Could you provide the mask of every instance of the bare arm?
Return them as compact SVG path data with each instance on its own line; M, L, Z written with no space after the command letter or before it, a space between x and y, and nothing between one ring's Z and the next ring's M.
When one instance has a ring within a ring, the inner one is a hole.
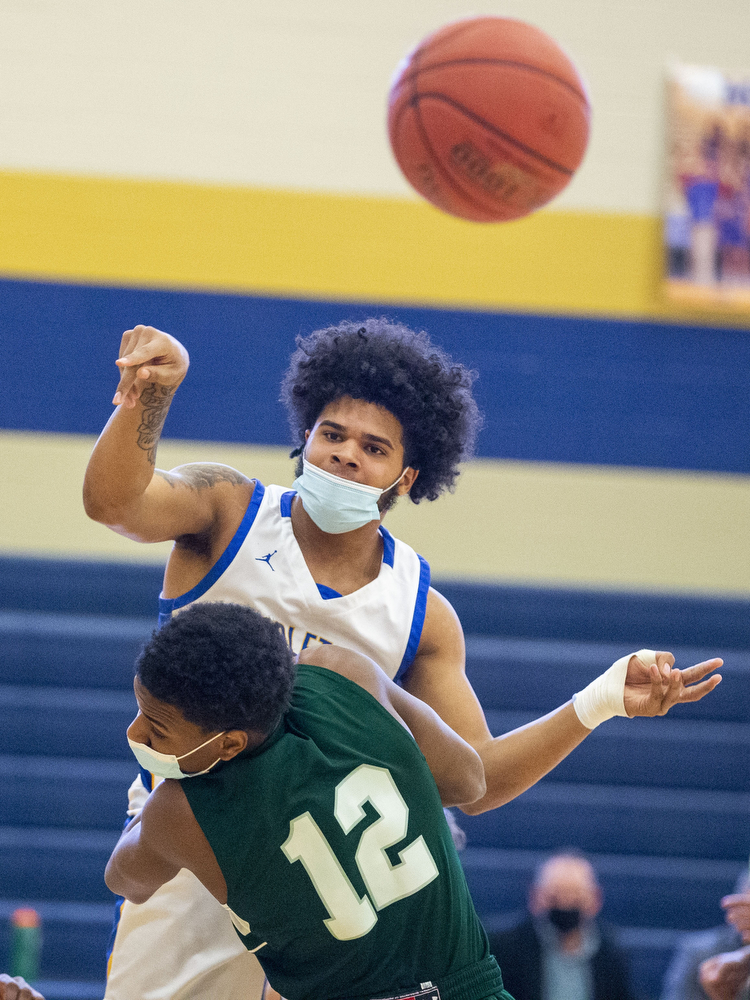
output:
M187 868L195 874L220 902L226 902L226 884L213 852L194 816L179 782L169 780L161 783L149 797L140 815L127 825L106 866L105 882L112 891L135 903L142 903L149 899L158 888L175 877L181 868Z
M248 478L225 466L185 466L168 473L155 468L157 446L174 393L185 376L189 362L187 352L176 339L154 328L139 326L123 335L118 363L122 375L113 402L119 404L102 432L89 461L83 487L84 506L89 517L108 526L117 532L142 542L151 542L205 535L215 530L225 508L231 505L231 487L240 487L242 495L238 502L245 507L252 491ZM204 487L220 485L216 491Z
M485 788L483 767L478 755L470 745L449 728L429 706L394 684L370 658L350 650L332 646L323 646L310 651L306 650L303 662L325 667L346 677L365 689L383 705L413 736L423 754L432 773L445 806L459 805L471 802L483 795Z
M467 740L478 752L484 763L487 791L483 798L464 808L465 813L476 814L504 805L530 787L551 770L591 733L578 719L572 700L534 722L493 739L487 726L481 706L465 674L465 653L462 630L454 610L442 596L432 589L429 594L423 636L417 656L404 681L404 687L412 694L430 704L445 722ZM722 661L709 661L685 671L672 671L669 679L634 660L628 674L626 705L629 715L662 715L677 701L698 700L719 683L719 676L703 681L703 677ZM667 653L661 655L660 668L674 659Z

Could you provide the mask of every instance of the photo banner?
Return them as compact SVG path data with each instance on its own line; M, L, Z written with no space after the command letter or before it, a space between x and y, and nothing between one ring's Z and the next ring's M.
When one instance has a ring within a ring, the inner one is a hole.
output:
M669 298L696 304L728 306L750 310L750 73L732 75L711 67L671 66L667 85L667 163L664 207L665 289Z

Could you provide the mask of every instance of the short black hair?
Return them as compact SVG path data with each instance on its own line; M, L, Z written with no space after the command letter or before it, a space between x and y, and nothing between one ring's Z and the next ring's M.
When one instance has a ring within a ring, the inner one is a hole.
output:
M176 615L150 638L136 661L136 675L151 695L179 709L187 720L208 731L239 729L268 733L272 731L289 705L295 674L295 663L281 626L248 607L234 603L194 603Z
M345 396L383 406L398 419L403 429L406 464L420 471L409 495L414 502L436 499L443 491L453 489L461 461L471 456L482 420L471 391L476 375L431 342L426 332L416 332L403 324L390 322L385 318L373 318L360 322L344 322L297 339L297 346L282 384L281 399L287 409L293 440L299 446L303 445L305 431L311 429L326 406Z

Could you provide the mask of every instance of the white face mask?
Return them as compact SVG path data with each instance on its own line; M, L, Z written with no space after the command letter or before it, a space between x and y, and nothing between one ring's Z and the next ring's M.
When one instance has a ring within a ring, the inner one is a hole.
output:
M305 510L317 526L326 533L337 534L354 530L374 520L379 520L381 515L377 503L381 496L400 482L406 472L406 467L394 483L383 489L354 482L327 472L310 463L303 457L303 474L293 482L293 487L298 493Z
M132 740L128 737L128 742L139 764L146 770L153 774L163 778L182 779L201 775L210 771L221 758L217 758L210 766L202 771L188 774L180 770L179 761L201 749L226 732L226 730L210 738L198 747L178 757L173 754L161 753L146 745Z

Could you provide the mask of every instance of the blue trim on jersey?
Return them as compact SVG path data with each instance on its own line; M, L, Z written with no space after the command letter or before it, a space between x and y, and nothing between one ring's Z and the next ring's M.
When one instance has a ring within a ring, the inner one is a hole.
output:
M280 515L285 518L291 516L292 501L296 495L296 491L288 491L281 495L279 508L280 510Z
M153 774L141 766L140 771L141 779L145 789L149 793L153 791Z
M342 597L341 594L333 589L324 585L316 584L316 585L321 596L324 600L329 600Z
M256 480L252 497L241 523L233 537L220 557L214 565L196 586L183 595L170 599L159 597L159 624L163 625L171 616L173 610L183 607L201 597L220 577L232 562L240 548L253 524L266 489L260 481Z
M381 525L378 530L383 540L383 555L382 562L392 568L394 567L395 549L395 542L393 537L384 526Z
M420 641L425 618L427 598L430 582L430 566L422 556L418 555L420 563L420 576L411 629L405 652L398 670L394 678L395 682L400 680L411 664L416 654Z

